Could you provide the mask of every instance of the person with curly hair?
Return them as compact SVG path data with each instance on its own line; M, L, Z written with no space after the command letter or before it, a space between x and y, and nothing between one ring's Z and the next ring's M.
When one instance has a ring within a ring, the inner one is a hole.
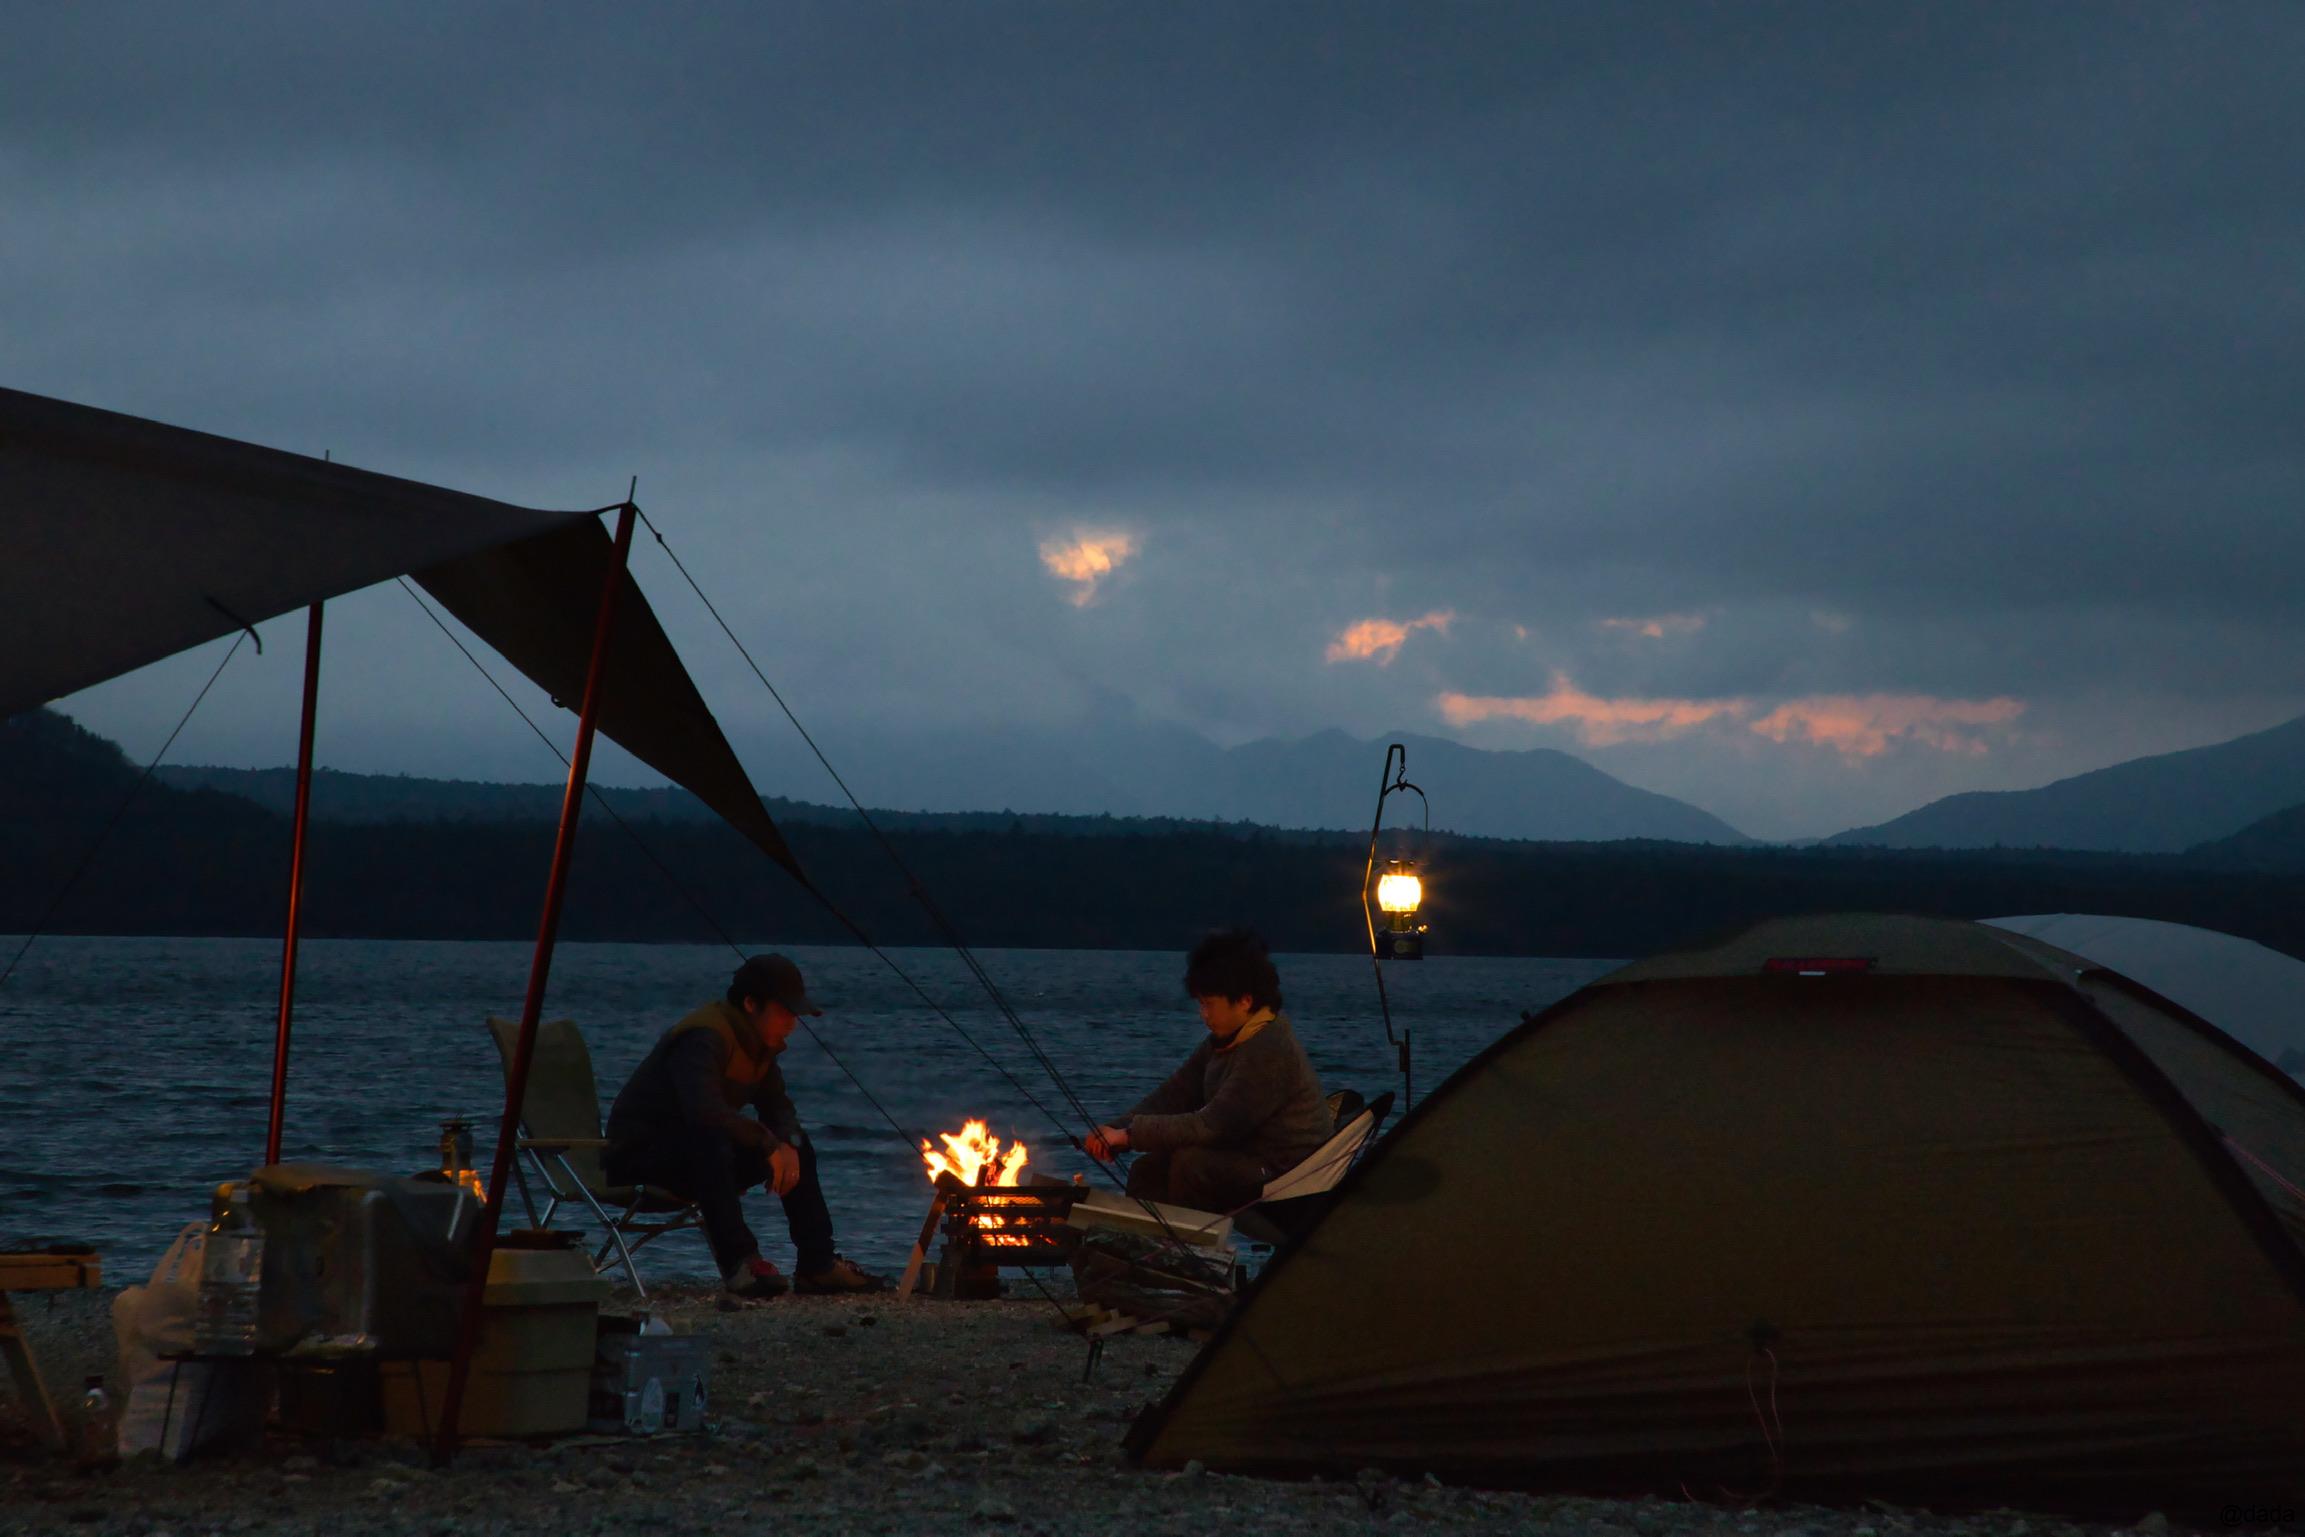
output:
M1250 929L1211 932L1190 954L1183 984L1198 1007L1207 1032L1177 1071L1124 1115L1094 1130L1084 1144L1091 1155L1109 1163L1121 1150L1137 1153L1126 1182L1129 1195L1215 1212L1231 1212L1254 1202L1266 1183L1319 1149L1333 1129L1320 1082L1283 1009L1279 979L1264 940Z

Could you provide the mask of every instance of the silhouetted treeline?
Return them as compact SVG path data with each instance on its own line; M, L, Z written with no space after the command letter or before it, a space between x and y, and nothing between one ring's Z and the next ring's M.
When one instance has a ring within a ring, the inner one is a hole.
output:
M1728 850L1657 844L1485 847L1444 842L1427 866L1431 953L1629 956L1655 952L1771 915L1865 908L1969 916L2048 911L2114 912L2200 924L2305 955L2305 881L2104 857ZM1363 858L1352 848L1194 833L1132 839L1018 834L913 833L898 845L908 866L972 945L1173 949L1218 923L1254 922L1283 950L1350 951L1364 942L1357 901ZM554 830L544 823L314 827L308 865L306 932L316 937L525 938L534 932ZM661 823L617 824L593 817L579 839L561 933L569 940L713 941L722 929L740 942L838 943L849 937L835 918L748 844L717 827ZM54 932L261 935L280 930L289 838L285 819L207 806L194 819L132 814L47 928ZM941 936L868 834L804 827L789 830L798 857L830 897L882 944L937 944ZM0 931L21 932L36 922L92 828L58 821L0 833Z
M2195 923L2305 955L2305 880L2294 874L2217 870L2177 859L2063 853L1744 849L1662 843L1534 844L1439 838L1427 863L1431 953L1634 957L1687 943L1775 914L1860 909L1970 916L2052 911L2117 913ZM1357 902L1365 850L1353 841L1202 831L1095 837L1012 830L909 831L894 836L903 860L972 945L1176 949L1210 926L1249 921L1288 951L1353 951L1365 941ZM45 927L51 932L217 935L276 935L283 917L289 836L288 819L231 796L146 784ZM519 939L533 935L554 834L548 821L315 825L308 863L306 933L318 937ZM843 943L847 930L793 880L717 824L613 820L592 807L580 835L561 933L567 940L714 941L722 930L744 943ZM25 932L44 916L137 775L112 746L68 723L27 727L20 716L0 733L0 932ZM796 854L822 889L880 943L937 944L941 937L881 848L863 828L788 826Z

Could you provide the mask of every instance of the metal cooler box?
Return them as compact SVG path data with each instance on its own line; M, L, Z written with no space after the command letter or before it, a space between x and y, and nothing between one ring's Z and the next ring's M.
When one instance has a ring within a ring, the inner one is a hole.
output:
M330 1338L360 1352L394 1356L447 1356L453 1346L469 1259L466 1246L481 1204L452 1184L314 1164L279 1164L256 1169L247 1186L264 1245L256 1345L259 1354L280 1354L303 1342Z

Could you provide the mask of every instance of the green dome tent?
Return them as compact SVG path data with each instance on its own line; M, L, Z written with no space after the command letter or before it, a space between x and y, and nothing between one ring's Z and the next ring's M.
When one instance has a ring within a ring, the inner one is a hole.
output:
M2092 1512L2305 1506L2305 1090L2207 1023L2122 977L2038 941L1964 922L1860 916L1771 921L1718 948L1632 964L1521 1024L1450 1079L1358 1166L1318 1225L1274 1263L1163 1405L1134 1427L1129 1450L1144 1464L1300 1475L1378 1467L1476 1485L2046 1508Z

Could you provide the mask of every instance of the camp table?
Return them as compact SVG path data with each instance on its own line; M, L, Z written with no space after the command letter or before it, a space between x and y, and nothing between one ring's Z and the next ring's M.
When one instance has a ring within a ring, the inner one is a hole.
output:
M29 1339L24 1336L11 1300L13 1293L94 1288L101 1280L101 1264L95 1252L66 1246L38 1250L0 1252L0 1354L4 1354L18 1393L32 1409L36 1431L53 1447L61 1450L65 1444L62 1422L40 1376Z

